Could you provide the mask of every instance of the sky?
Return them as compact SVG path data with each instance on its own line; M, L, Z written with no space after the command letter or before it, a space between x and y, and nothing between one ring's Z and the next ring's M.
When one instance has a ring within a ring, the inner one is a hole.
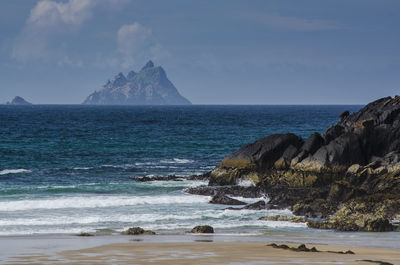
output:
M247 1L239 0L116 0L0 0L0 104L18 95L33 103L40 104L80 104L89 94L98 89L119 72L127 73L131 70L137 71L150 59L165 69L169 78L181 94L195 104L365 104L378 98L400 94L400 1L394 0L302 0L257 0Z

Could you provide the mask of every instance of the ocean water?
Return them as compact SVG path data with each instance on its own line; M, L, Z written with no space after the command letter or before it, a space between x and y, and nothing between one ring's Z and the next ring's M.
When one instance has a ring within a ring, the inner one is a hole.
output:
M362 106L116 106L40 105L26 106L0 106L0 235L19 235L113 231L118 232L133 226L140 226L160 233L181 234L196 225L205 224L213 225L217 233L250 234L259 234L281 229L288 231L307 231L306 225L283 222L257 221L260 216L280 214L292 215L289 210L240 211L226 210L227 206L209 204L210 197L191 195L184 192L186 188L208 184L201 181L159 181L142 183L131 180L136 176L163 176L172 175L185 176L204 173L211 170L225 156L246 144L273 133L293 132L305 138L314 132L322 132L328 127L336 123L340 113L345 110L356 111ZM268 197L253 199L242 199L251 203Z

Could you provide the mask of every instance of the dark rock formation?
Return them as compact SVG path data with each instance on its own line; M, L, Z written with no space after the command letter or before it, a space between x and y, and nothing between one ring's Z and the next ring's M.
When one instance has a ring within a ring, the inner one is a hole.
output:
M270 246L274 248L280 249L293 251L298 252L323 252L318 250L314 247L310 248L307 248L305 244L301 244L297 247L289 247L288 245L282 244L280 245L275 243L271 243L266 246ZM349 250L345 251L325 251L329 253L342 254L351 254L351 255L355 254L353 251Z
M191 232L192 233L214 233L214 231L213 227L212 227L208 225L200 225L202 226L197 226L192 229Z
M209 203L214 204L235 205L246 205L246 203L229 197L221 193L217 193L217 194L213 196Z
M134 228L130 228L127 230L122 232L123 235L155 235L156 233L150 230L144 230L143 228L139 227L132 227Z
M191 175L186 178L189 180L209 180L210 176L210 172L208 172L203 174L197 175Z
M262 200L261 200L254 203L246 205L247 206L236 208L238 207L229 207L225 209L227 210L258 210L271 209L270 205L268 205Z
M254 203L250 204L249 204L244 207L243 208L243 209L254 210L259 210L266 209L266 204L264 200L261 200Z
M5 103L8 105L31 105L33 104L29 102L22 98L22 97L17 96L10 102Z
M110 80L98 91L96 91L87 97L83 104L110 105L189 105L191 104L187 99L180 95L175 87L168 78L164 70L161 66L154 66L153 62L149 61L138 73L132 71L128 73L127 77L120 73Z
M218 193L223 194L229 196L249 198L258 198L263 196L264 194L262 190L258 187L250 187L234 186L218 187L211 186L207 187L195 187L186 189L185 192L196 195L213 196Z
M295 216L290 218L284 215L276 215L272 216L269 216L261 217L257 220L270 221L284 221L296 223L304 223L308 222L308 219L304 217Z
M265 193L270 197L270 204L290 208L298 215L326 218L331 215L324 223L309 223L311 227L329 228L343 230L384 231L392 230L391 221L394 216L400 213L400 96L394 98L388 97L372 102L356 113L343 112L337 124L327 129L322 135L314 133L305 141L293 134L272 135L245 146L225 158L210 174L209 186L235 185L239 180L252 180L256 185L255 189ZM340 225L347 221L349 225ZM385 208L381 205L391 205Z

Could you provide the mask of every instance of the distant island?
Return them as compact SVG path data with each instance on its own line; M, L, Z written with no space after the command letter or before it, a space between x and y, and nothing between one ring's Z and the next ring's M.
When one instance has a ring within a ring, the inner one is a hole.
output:
M5 103L8 105L31 105L33 104L27 101L23 98L19 96L16 96L12 101Z
M191 105L190 101L183 97L172 83L167 77L166 73L161 66L154 66L154 64L151 60L137 73L131 70L126 77L121 72L111 80L110 80L99 90L89 95L82 104L107 105Z

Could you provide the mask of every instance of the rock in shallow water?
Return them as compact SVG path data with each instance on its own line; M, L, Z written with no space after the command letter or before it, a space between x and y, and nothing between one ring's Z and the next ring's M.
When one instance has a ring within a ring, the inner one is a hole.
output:
M223 194L219 193L217 193L217 194L213 196L209 203L214 204L235 205L246 205L246 203L229 197Z
M208 225L200 225L202 226L197 226L192 229L191 232L192 233L214 233L214 231L213 227L212 227Z
M134 228L130 228L127 230L122 232L123 235L155 235L156 233L150 230L144 230L143 228L139 227L132 227Z

